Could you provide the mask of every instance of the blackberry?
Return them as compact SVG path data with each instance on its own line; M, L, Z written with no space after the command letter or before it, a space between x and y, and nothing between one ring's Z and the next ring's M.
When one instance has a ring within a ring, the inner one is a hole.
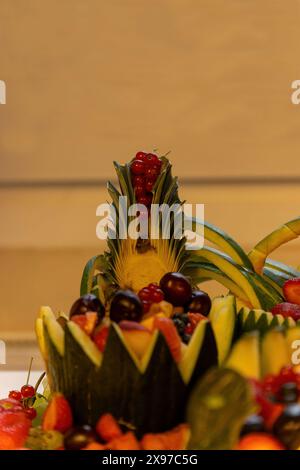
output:
M192 335L188 334L184 334L182 338L183 342L186 344L188 344L190 340Z
M189 321L188 315L184 313L176 313L172 318L174 324L182 341L187 344L189 342L191 335L187 335L185 332L186 327Z

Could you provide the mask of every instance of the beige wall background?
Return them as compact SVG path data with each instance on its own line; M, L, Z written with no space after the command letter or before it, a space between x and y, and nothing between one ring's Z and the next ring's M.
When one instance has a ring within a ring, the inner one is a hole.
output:
M247 249L277 225L299 214L300 150L300 107L291 103L291 81L300 78L299 42L300 38L300 20L298 0L90 0L0 0L0 79L6 81L8 103L0 108L0 337L31 339L34 318L40 304L51 304L56 309L67 309L78 294L81 271L87 259L104 248L95 235L97 205L106 200L104 181L113 176L112 160L126 161L139 149L158 149L162 154L170 150L175 173L182 177L182 196L193 202L205 202L207 219L231 233ZM296 242L280 251L278 257L295 265L300 265L299 246Z

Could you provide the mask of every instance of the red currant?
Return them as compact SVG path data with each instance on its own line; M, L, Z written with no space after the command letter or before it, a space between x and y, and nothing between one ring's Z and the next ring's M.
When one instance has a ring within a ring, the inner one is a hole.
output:
M152 290L156 290L159 289L160 291L160 288L158 284L156 283L151 283L148 285L148 289Z
M147 192L151 192L153 188L155 181L154 181L151 179L147 179L145 184L145 188Z
M145 163L141 160L134 160L131 164L131 170L132 174L137 175L143 175L145 172Z
M295 378L295 382L297 385L298 390L300 391L300 376L297 374Z
M189 322L185 328L184 332L186 333L184 334L192 335L193 333L193 329L194 331L192 324Z
M295 379L295 374L291 366L286 366L281 369L279 376L283 384L284 383L289 382L293 382Z
M21 393L23 397L23 398L27 398L32 397L35 395L35 390L33 386L29 385L23 385L21 389Z
M37 413L35 409L31 407L27 408L24 411L27 417L31 420L35 419L37 415Z
M13 390L9 392L9 398L16 399L14 400L21 401L22 397L22 396L21 392L16 390Z
M145 173L146 178L149 179L156 179L159 174L160 170L157 166L158 165L153 165L153 166L146 168Z
M147 207L151 205L152 199L152 195L150 194L146 194L143 196L139 197L137 202L140 204L142 204L146 206Z
M164 296L163 292L159 289L155 290L154 289L151 293L151 299L153 303L158 303L164 300Z
M133 180L133 186L143 186L145 185L145 181L143 177L141 176L134 176L132 182Z
M142 151L138 151L140 152L137 152L135 156L135 160L145 160L147 157L147 153Z
M270 374L265 377L263 383L263 389L265 393L270 394L275 394L277 390L277 380L275 376Z
M151 300L151 291L147 288L143 288L143 289L139 291L138 295L139 297L142 301L144 300L148 301Z
M157 165L158 167L161 163L159 159L156 154L149 153L147 156L147 161L150 166Z
M145 190L144 186L135 186L135 189L134 189L136 197L139 198L145 195Z
M143 310L144 314L148 312L151 306L151 302L147 300L143 300L142 302L143 306Z

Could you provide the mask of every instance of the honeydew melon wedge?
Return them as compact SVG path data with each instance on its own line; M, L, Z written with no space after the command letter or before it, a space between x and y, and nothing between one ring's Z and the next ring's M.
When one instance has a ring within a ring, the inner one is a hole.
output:
M223 364L229 353L231 346L235 329L236 315L236 303L234 295L229 295L225 297L218 297L213 300L209 316L217 343L218 353L218 359L219 365Z
M69 321L66 325L74 339L79 345L92 362L94 363L96 367L99 367L101 363L102 357L101 353L94 343L90 338L75 322Z
M185 384L189 384L191 381L194 382L193 378L197 379L201 375L209 368L218 363L217 358L217 345L213 330L210 321L206 320L202 320L198 324L178 366Z
M42 318L37 318L35 322L35 331L39 347L42 356L45 361L47 361L47 351L44 333L44 323Z
M288 242L297 238L300 234L300 217L288 222L275 230L270 234L260 241L251 251L248 256L252 263L256 272L261 274L267 258L270 253L271 253L282 245Z
M273 329L265 334L262 340L261 348L262 366L262 372L263 376L270 374L276 375L280 372L281 368L291 363L291 359L289 354L287 345L283 331Z
M249 378L253 378L259 380L261 375L260 354L260 342L259 333L255 331L244 335L235 343L227 361L226 362L226 367L234 370L239 373L245 377Z
M293 355L294 354L296 349L299 349L300 335L300 326L295 326L297 327L287 329L285 332L285 335L287 346L289 357L291 358L291 362L293 365L297 365L294 360ZM295 343L296 340L299 343Z
M44 317L44 324L47 330L49 337L51 340L58 353L62 356L64 355L64 331L56 320L55 318L48 317Z

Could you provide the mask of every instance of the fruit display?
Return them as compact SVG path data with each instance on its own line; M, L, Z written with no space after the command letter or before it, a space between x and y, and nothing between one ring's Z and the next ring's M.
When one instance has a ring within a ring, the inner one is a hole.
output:
M0 448L60 449L73 450L169 450L266 449L279 450L300 448L300 371L297 360L297 347L300 364L300 271L268 257L276 248L300 235L300 217L285 224L258 243L249 254L225 232L205 221L185 215L195 233L204 233L205 245L197 250L188 250L185 235L178 238L175 227L175 214L170 216L169 234L167 238L164 216L159 217L155 235L150 229L153 205L182 205L178 192L178 181L172 175L171 164L167 158L140 151L130 162L123 165L114 163L119 182L119 190L110 182L107 187L116 219L110 229L114 235L107 238L107 251L88 260L83 272L79 298L73 303L68 314L55 314L49 306L41 307L35 326L36 333L47 376L47 392L39 393L40 382L34 387L27 382L21 390L12 390L7 398L0 401ZM138 208L140 220L148 220L148 237L123 237L132 219L124 213L134 204L144 204ZM211 280L221 284L227 292L212 299L200 284ZM127 209L119 204L120 197L126 197Z

